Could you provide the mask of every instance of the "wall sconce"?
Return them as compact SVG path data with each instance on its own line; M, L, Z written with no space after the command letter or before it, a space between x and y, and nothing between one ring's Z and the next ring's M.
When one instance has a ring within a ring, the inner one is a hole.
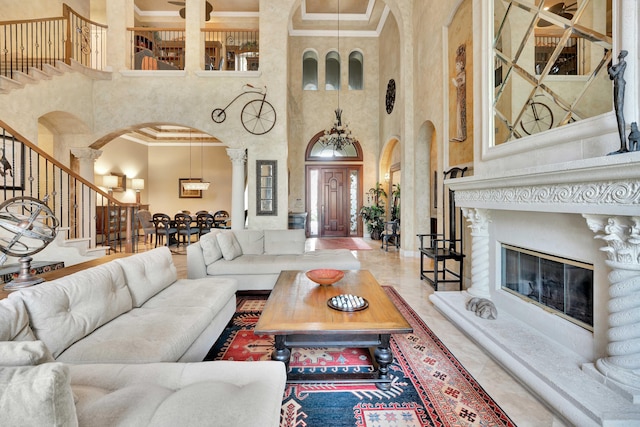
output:
M385 172L384 179L386 183L387 181L387 184L390 180L390 175L388 171L386 174Z
M109 195L113 195L113 189L118 187L118 176L112 175L105 175L107 176L103 176L103 186L108 188L108 191Z
M131 185L133 190L135 190L136 194L136 203L140 205L140 191L144 189L144 179L139 178L135 178L131 180Z

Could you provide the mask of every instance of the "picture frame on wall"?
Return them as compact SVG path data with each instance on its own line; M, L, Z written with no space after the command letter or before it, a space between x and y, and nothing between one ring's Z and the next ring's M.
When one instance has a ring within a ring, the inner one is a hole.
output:
M23 190L25 177L24 172L24 154L25 152L24 145L11 137L3 137L0 143L0 189L9 190Z
M117 186L113 188L112 187L112 191L117 192L125 192L127 188L126 183L127 183L127 179L126 175L122 173L112 172L110 174L117 177Z
M201 183L203 178L179 178L179 198L202 198L202 190L188 190L184 189L183 184L186 183L196 182Z
M256 197L256 215L261 216L277 216L277 161L273 160L256 160L256 167L257 188Z

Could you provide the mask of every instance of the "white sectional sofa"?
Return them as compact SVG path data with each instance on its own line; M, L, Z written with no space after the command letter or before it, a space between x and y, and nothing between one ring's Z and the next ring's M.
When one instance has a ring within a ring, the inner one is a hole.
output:
M163 425L278 426L286 377L284 365L279 362L201 362L234 313L237 282L230 278L178 279L169 249L162 248L120 259L49 282L15 292L0 302L0 411L3 425L80 425L101 426L124 425Z
M305 251L305 231L301 229L292 230L214 230L202 236L199 242L189 245L187 251L188 279L195 279L210 277L226 277L236 279L239 291L272 290L281 270L307 270L321 268L331 268L341 270L360 270L360 261L348 249Z

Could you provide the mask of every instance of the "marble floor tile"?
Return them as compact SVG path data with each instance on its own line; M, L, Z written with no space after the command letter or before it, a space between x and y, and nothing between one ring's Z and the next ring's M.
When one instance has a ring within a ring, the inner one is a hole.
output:
M444 317L429 300L429 296L434 292L431 286L419 278L419 258L404 257L394 248L390 248L388 252L380 249L379 243L365 239L373 250L352 251L361 263L361 268L371 271L380 284L393 286L420 316L428 326L503 409L519 427L544 427L548 426L557 427L567 426L564 422L546 407L544 403L531 393L513 377L493 360L479 347ZM174 261L178 270L179 277L186 277L186 256L183 252L174 255ZM458 290L454 287L445 290Z

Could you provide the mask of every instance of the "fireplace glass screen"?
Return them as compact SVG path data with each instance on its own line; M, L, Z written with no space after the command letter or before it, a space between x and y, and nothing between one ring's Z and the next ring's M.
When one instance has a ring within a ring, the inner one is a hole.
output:
M542 306L589 330L593 330L593 265L503 244L502 249L502 289L522 297L529 301Z

